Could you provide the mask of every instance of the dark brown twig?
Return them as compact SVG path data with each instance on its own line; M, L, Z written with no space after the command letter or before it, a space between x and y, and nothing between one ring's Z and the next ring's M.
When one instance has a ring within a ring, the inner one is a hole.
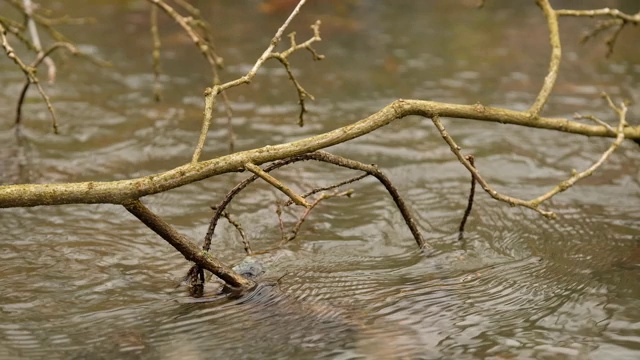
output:
M459 234L458 239L459 241L463 240L464 236L464 230L466 222L469 216L472 209L475 191L476 180L472 174L467 207L466 208L459 227ZM470 165L475 168L473 155L468 155L464 158L466 158Z

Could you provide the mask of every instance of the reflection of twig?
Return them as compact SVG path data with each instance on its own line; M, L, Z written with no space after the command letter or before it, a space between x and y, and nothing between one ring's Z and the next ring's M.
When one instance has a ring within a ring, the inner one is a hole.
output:
M474 176L471 176L471 182L468 200L468 203L459 227L459 234L458 239L459 241L463 240L465 224L472 209L475 191L475 187L476 181ZM464 158L469 162L471 166L475 168L474 162L474 158L472 155L468 155Z

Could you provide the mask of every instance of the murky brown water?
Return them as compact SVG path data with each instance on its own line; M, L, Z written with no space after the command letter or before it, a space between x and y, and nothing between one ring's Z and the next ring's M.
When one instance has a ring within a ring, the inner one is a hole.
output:
M422 258L389 197L371 180L354 185L354 198L330 200L319 207L289 249L293 255L281 258L265 276L272 281L286 274L278 287L265 286L242 300L191 305L175 281L189 268L180 255L119 207L106 205L2 209L0 221L0 358L94 359L331 358L542 358L634 359L640 356L640 152L637 144L625 143L600 172L551 202L560 219L551 222L529 211L509 207L478 194L464 243L457 241L457 227L467 201L468 175L452 155L428 120L411 117L331 151L379 166L392 178L418 217L429 242L440 251L436 258ZM277 143L327 131L364 117L397 98L417 98L451 102L489 104L523 110L532 102L547 68L548 47L544 19L532 2L490 1L484 10L474 10L462 1L312 1L293 25L302 38L315 18L323 19L323 42L317 47L328 59L313 64L306 53L292 58L300 81L316 96L305 128L296 127L296 95L278 64L268 63L251 86L231 91L239 150ZM14 103L23 78L0 56L0 165L2 182L54 182L122 179L166 170L188 161L199 132L203 89L208 75L203 59L169 21L163 20L165 102L153 103L147 6L141 1L53 2L53 9L67 5L72 15L93 15L99 22L93 26L64 28L85 50L115 63L114 69L100 69L80 61L60 61L58 84L47 88L59 113L62 136L51 135L46 109L33 91L25 108L26 144L17 145L11 125ZM543 192L574 169L585 169L608 145L609 141L494 124L449 119L445 125L465 150L476 155L478 167L498 189L524 198ZM638 123L640 70L639 29L626 30L612 59L606 61L602 45L575 45L588 20L564 20L562 26L566 62L547 114L569 116L576 111L613 119L597 97L601 90L637 101L630 108L630 122ZM215 26L218 46L227 64L226 80L247 72L287 13L259 13L256 2L215 1L200 3ZM244 176L228 174L143 200L185 234L199 240L205 235L211 205ZM243 224L256 249L276 245L279 235L273 203L277 193L259 184L233 204L231 210ZM352 175L323 165L306 164L277 173L295 186L325 185ZM223 223L214 245L217 254L231 263L242 258L242 246L232 227ZM222 121L213 128L204 155L209 158L226 153L226 134ZM606 1L634 13L636 1ZM584 1L582 7L602 6L603 1ZM553 1L559 7L573 2ZM0 2L0 14L9 6Z

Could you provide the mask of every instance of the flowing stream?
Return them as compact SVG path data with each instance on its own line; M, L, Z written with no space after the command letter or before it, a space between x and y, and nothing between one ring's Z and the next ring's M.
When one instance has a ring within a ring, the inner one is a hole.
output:
M640 351L640 146L626 141L598 172L548 203L559 219L550 221L529 210L509 207L479 191L462 242L456 233L467 202L469 177L428 119L410 117L328 151L378 166L391 178L415 214L427 241L438 250L434 258L423 257L389 196L373 178L352 184L353 197L324 200L311 214L282 257L270 265L258 290L242 299L193 302L177 283L190 266L176 251L120 207L109 205L74 205L0 210L0 359L262 359L266 358L397 359L637 359ZM545 20L533 1L488 1L484 9L474 9L474 1L391 1L355 0L310 2L291 26L300 43L311 35L309 25L321 18L323 41L315 46L327 59L315 63L307 52L292 55L290 60L299 81L313 96L304 128L297 127L297 94L279 63L269 61L250 85L229 91L238 151L320 134L363 118L401 97L465 104L476 103L525 110L533 102L548 69L549 47ZM52 134L48 112L35 90L29 92L24 109L23 139L14 136L13 116L23 77L4 55L0 61L0 183L122 180L168 170L189 161L199 134L203 102L202 93L211 77L207 65L188 38L165 16L161 16L163 102L154 103L148 6L145 1L65 1L46 2L57 12L96 18L95 24L62 26L62 30L84 51L114 64L104 69L77 58L57 56L58 78L55 85L45 85L59 116L61 135ZM444 124L465 153L473 154L480 171L498 191L524 198L534 197L597 160L612 140L459 119L444 119ZM580 45L580 35L596 23L591 19L562 19L563 56L560 77L544 114L570 118L575 112L594 115L614 125L615 117L598 96L604 90L617 100L629 98L629 123L639 124L640 28L626 28L608 60L602 38ZM220 75L227 81L248 72L288 13L274 2L216 1L195 1L214 28L216 44L227 65ZM247 174L228 174L143 199L144 203L186 235L201 242L215 203ZM283 196L259 181L240 194L228 209L243 226L255 250L270 249L281 241L274 201ZM326 164L306 162L278 170L274 175L300 192L358 175ZM222 219L212 246L215 254L232 265L243 259L243 246L235 229ZM228 153L228 135L222 111L217 113L202 157L211 158ZM617 7L629 13L638 12L637 1L552 1L555 7ZM285 226L292 227L300 208L284 213ZM11 14L11 7L0 1L0 14Z

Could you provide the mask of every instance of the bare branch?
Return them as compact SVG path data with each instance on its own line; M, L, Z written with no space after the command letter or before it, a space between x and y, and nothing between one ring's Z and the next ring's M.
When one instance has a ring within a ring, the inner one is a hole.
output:
M54 133L58 134L58 127L55 112L49 98L42 87L35 73L35 69L26 65L17 55L8 42L5 29L0 23L0 39L3 47L8 57L20 68L27 78L27 82L35 84L41 96L45 102L51 116ZM22 101L20 101L17 106L16 119L16 124L20 123ZM22 92L26 93L26 89ZM23 98L22 94L21 98Z
M245 169L253 173L289 197L296 204L307 208L312 207L304 198L297 194L288 187L282 183L274 177L270 175L259 167L251 163L244 164Z
M330 190L349 184L360 180L371 175L368 173L366 173L361 175L351 178L341 182L324 187L316 188L302 195L303 198L306 198L314 194L324 191ZM293 200L289 200L281 206L289 206L293 204Z
M542 9L547 21L547 25L549 29L549 40L552 49L548 73L545 78L543 85L533 105L530 107L529 112L532 118L537 118L542 110L548 99L557 78L562 54L558 25L558 16L551 6L548 0L536 0L536 4Z
M550 199L558 193L566 190L572 186L578 181L590 175L599 167L603 164L610 155L620 144L624 139L624 129L626 122L626 115L627 109L623 102L620 107L616 107L608 96L605 94L603 95L612 109L616 112L619 117L619 122L616 139L609 148L592 166L580 173L574 171L573 175L568 179L563 181L546 193L534 199L527 201L501 194L494 190L481 176L473 164L461 154L460 148L449 135L437 115L432 118L433 123L440 132L442 137L459 160L470 172L475 179L487 193L495 199L513 205L523 206L534 210L548 218L555 218L556 214L550 211L546 211L539 208L540 204Z
M451 118L470 119L554 130L594 137L614 137L606 127L597 125L590 125L562 118L540 118L532 120L528 113L479 105L463 105L415 100L397 100L366 118L352 124L325 133L291 142L239 152L196 163L191 163L163 172L143 177L124 180L103 182L95 181L77 183L4 185L0 187L0 208L46 205L105 203L119 204L146 196L162 192L224 173L241 171L246 163L250 162L256 165L300 155L342 143L369 133L394 121L412 115L427 117L439 116ZM640 126L626 126L623 130L626 139L640 139Z
M212 89L205 90L205 102L210 101L215 105L215 97L219 94L225 95L225 90L244 84L250 83L257 73L258 69L262 66L265 61L272 57L274 48L280 42L283 33L295 16L299 13L300 9L307 0L301 0L273 37L268 47L258 59L252 68L248 73L241 77L223 84L215 84ZM192 157L192 163L199 161L211 122L211 118L209 118L205 115L202 126L200 136ZM229 118L228 124L230 132L232 131L230 116L227 114ZM314 36L313 41L320 41L319 32L317 38ZM301 47L309 49L311 45ZM305 90L306 96L310 95ZM211 101L206 97L212 97ZM301 87L296 89L300 92ZM233 147L232 142L229 147ZM305 111L303 107L302 114ZM159 1L157 0L148 0L151 1ZM321 56L316 54L316 57ZM301 106L304 106L302 101ZM314 27L314 33L316 32Z
M211 272L230 286L235 288L250 289L256 286L254 282L236 273L229 267L216 258L208 252L201 249L194 243L184 236L180 234L170 225L151 211L138 200L122 204L125 208L147 226L159 235L183 255L187 260L195 262L199 266Z

